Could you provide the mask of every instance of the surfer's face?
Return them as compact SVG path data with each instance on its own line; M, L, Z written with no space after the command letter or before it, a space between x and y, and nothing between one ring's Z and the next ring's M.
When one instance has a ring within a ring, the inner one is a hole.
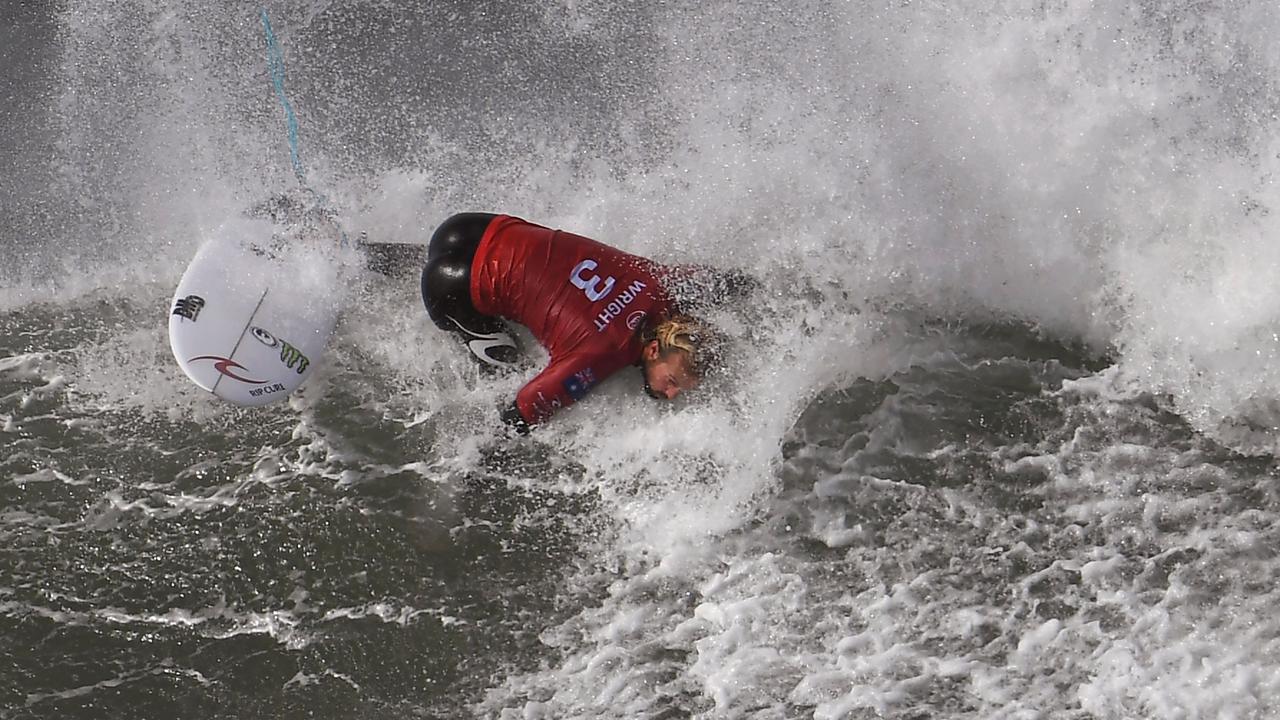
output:
M697 380L689 371L689 358L683 350L672 350L665 354L659 353L657 341L651 341L644 349L642 357L646 391L653 397L659 399L674 399L682 392L693 389L697 384Z

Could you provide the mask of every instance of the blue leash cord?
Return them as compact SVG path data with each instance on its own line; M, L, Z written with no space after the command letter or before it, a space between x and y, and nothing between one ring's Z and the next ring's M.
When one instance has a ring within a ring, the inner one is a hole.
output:
M261 13L268 54L268 66L276 94L285 112L291 161L295 175L303 186L307 187L305 174L300 157L298 143L298 121L285 92L285 71L283 55L272 29L265 7Z
M293 171L302 188L314 198L321 209L327 204L325 197L309 186L300 157L298 135L298 120L285 92L285 70L283 54L270 23L267 11L264 7L261 11L261 16L267 48L268 67L276 95L285 113L287 134ZM331 219L339 234L341 247L346 247L348 243L347 233L335 219Z

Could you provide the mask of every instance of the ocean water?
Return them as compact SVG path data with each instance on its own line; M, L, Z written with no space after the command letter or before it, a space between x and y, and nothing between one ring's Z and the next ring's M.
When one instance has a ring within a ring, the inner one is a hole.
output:
M271 89L258 3L66 0L0 9L0 208L0 622L0 718L1171 718L1280 718L1280 467L1280 251L1276 178L1280 165L1280 10L1272 3L1175 0L1003 2L436 2L278 0L265 4L284 52L306 174L349 228L374 240L423 244L438 221L462 209L513 213L656 258L737 268L761 279L760 292L712 318L733 337L731 363L686 401L656 404L624 373L526 439L507 434L496 417L524 377L484 378L423 313L414 277L388 278L353 267L347 310L313 379L288 401L251 411L220 404L185 380L169 353L165 326L172 290L199 243L267 197L296 188L281 108Z

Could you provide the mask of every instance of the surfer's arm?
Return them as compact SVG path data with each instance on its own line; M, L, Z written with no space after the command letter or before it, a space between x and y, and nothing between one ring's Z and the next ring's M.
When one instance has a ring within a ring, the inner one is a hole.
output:
M586 395L588 391L616 369L615 362L604 363L605 358L594 355L576 355L554 360L518 392L513 407L503 412L503 420L519 430L521 421L528 427L546 420L559 410L572 404Z
M518 402L514 401L502 410L500 414L501 421L515 430L518 434L523 435L529 434L531 430L531 426L525 419L519 407Z

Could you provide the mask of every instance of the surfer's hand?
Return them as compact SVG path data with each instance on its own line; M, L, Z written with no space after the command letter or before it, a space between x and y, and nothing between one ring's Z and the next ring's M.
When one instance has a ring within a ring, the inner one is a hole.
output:
M521 414L516 403L513 401L510 405L503 409L500 415L502 422L514 429L519 435L527 435L531 432L531 427Z

